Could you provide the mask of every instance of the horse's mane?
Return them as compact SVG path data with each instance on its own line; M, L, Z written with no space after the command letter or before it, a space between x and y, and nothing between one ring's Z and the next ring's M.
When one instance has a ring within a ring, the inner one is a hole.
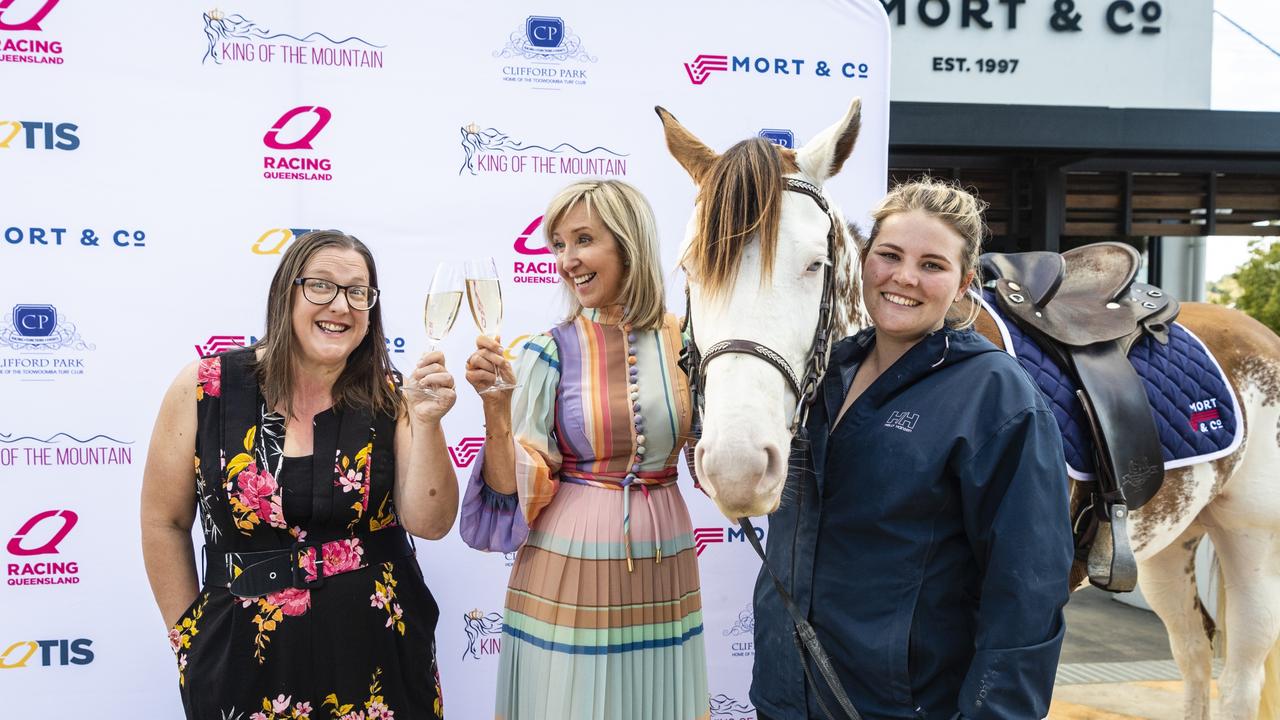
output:
M687 274L694 278L709 297L719 297L733 285L744 251L754 235L759 237L761 256L761 283L767 283L771 278L781 216L781 200L785 174L800 172L793 151L779 147L761 138L750 138L734 145L712 163L701 181L693 236L681 260ZM858 247L850 238L861 238L855 226L845 226L837 211L837 238L831 260L835 273L835 320L837 329L849 330L863 325L857 267Z

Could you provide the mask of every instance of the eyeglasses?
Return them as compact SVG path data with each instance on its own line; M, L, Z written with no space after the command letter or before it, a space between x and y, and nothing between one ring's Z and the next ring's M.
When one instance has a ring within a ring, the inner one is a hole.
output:
M326 279L301 277L294 280L293 285L302 285L304 298L311 303L319 305L328 305L336 298L339 290L344 291L347 303L354 310L365 311L369 310L375 305L379 295L379 289L363 285L356 285L344 286Z

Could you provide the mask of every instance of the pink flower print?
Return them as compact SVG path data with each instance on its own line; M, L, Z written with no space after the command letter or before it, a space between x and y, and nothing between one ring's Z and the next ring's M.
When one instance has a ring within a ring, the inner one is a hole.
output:
M401 606L397 603L392 603L392 607L393 611L389 614L388 620L385 627L392 627L395 622L401 619L403 615Z
M178 628L170 628L168 632L168 638L171 649L175 654L180 650L181 644L181 633Z
M383 703L375 701L367 705L368 712L367 716L368 720L393 720L393 712Z
M341 716L338 720L367 720L363 710L358 710Z
M308 717L313 711L310 702L300 702L295 705L294 712L297 715L301 717Z
M342 488L344 493L355 491L361 491L363 486L363 473L359 472L354 468L348 469L344 475L340 470L337 484Z
M236 476L239 489L237 496L241 503L252 510L270 525L282 528L288 527L284 521L278 485L270 473L264 470L259 473L256 463L250 463Z
M182 652L179 656L178 662L180 673L185 670L185 668L187 665L187 654Z
M323 545L323 567L325 575L331 575L358 569L362 566L364 550L359 540L354 538L335 541Z
M280 608L285 616L299 616L304 614L309 610L310 602L310 593L307 589L288 588L274 593L269 593L266 597L267 602Z
M292 700L291 696L286 697L286 696L282 694L272 701L272 711L277 714L282 714L288 711Z
M312 582L316 580L318 576L316 565L316 556L314 548L308 548L303 554L299 556L299 564L305 575L306 582Z
M202 359L198 369L198 382L202 387L205 394L212 397L220 397L221 373L221 357L214 357Z
M388 599L384 593L380 592L375 592L371 597L371 607L381 609L385 608Z
M268 716L261 712L257 712L250 716L250 720L272 720Z

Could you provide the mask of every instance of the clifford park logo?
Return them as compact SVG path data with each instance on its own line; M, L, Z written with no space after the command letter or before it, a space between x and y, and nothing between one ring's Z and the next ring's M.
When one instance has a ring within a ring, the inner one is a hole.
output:
M588 68L599 60L587 52L580 37L569 27L561 17L532 15L525 18L524 23L510 33L504 46L491 54L501 60L501 78L503 82L540 89L563 89L588 85Z
M0 324L0 376L16 376L21 380L52 381L60 377L83 375L86 369L85 353L95 350L96 346L83 340L75 324L50 304L19 304L12 307L12 311Z
M44 34L46 20L59 4L60 0L0 0L0 63L40 65L60 65L64 64L62 40L46 36Z
M459 128L464 156L458 175L503 174L587 175L607 177L625 177L628 172L628 154L603 145L584 147L572 142L554 142L532 143L517 139L495 127L483 128L473 122Z
M314 154L313 143L332 119L332 111L319 105L295 107L285 112L272 124L263 137L264 146L276 152L263 156L263 177L268 180L287 181L310 181L327 182L333 180L331 159Z
M202 64L271 64L380 70L384 67L386 46L335 28L320 30L280 29L259 24L239 13L228 13L215 9L201 13L206 44Z

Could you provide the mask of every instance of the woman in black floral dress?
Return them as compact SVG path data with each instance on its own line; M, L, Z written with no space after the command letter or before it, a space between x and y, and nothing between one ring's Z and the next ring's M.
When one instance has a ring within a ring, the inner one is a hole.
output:
M406 532L434 540L446 535L455 520L459 494L440 421L456 400L442 353L424 355L407 385L422 389L404 393L386 351L373 258L361 241L337 232L315 232L298 239L284 255L269 289L266 336L257 344L199 360L183 370L164 398L151 442L142 491L143 550L149 579L177 658L183 705L190 720L412 720L443 717L433 639L439 609L425 585ZM204 585L197 585L190 530L198 506L205 540Z

